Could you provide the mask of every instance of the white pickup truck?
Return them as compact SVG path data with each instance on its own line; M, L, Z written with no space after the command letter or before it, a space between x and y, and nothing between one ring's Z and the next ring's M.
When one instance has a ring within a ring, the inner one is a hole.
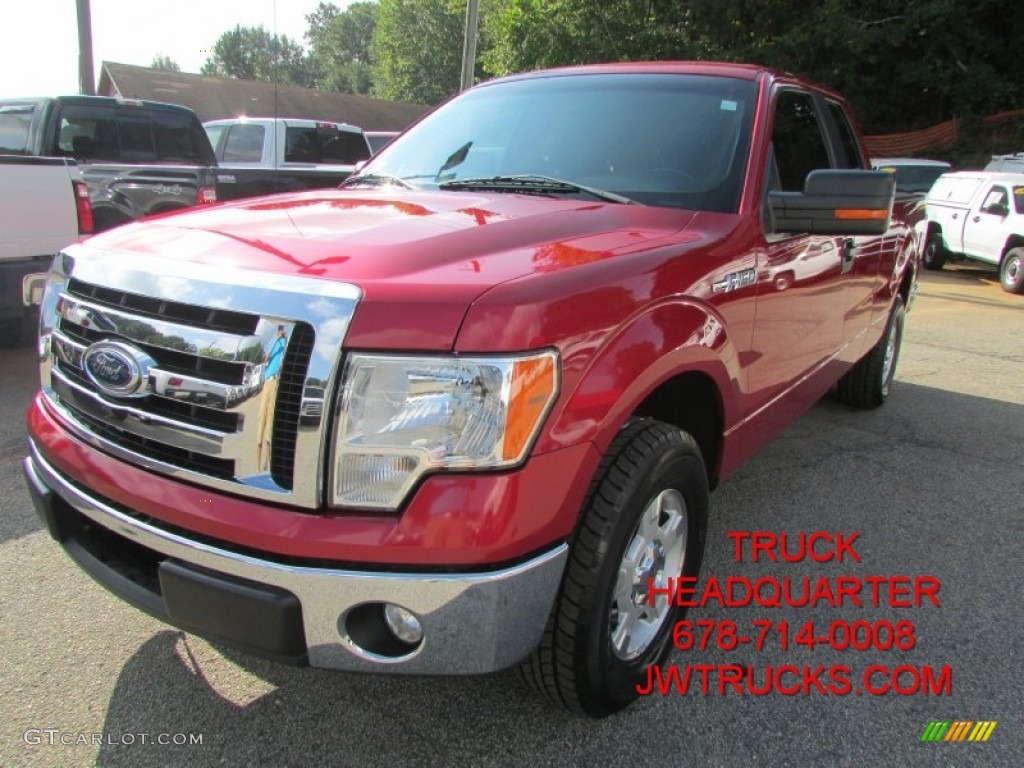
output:
M88 189L74 160L58 158L0 154L0 346L12 346L20 339L22 325L30 314L25 305L32 297L27 278L40 273L45 277L55 253L75 241L81 234L92 233L93 225Z
M998 266L1002 286L1007 292L1024 294L1024 173L976 172L955 172L942 175L931 188L925 200L926 206L928 233L923 261L926 268L939 269L951 258L968 258Z

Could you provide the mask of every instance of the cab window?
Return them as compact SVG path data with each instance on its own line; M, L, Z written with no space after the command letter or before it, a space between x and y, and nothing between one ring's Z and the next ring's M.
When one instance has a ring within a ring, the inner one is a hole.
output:
M994 186L987 194L981 207L981 212L997 215L1007 215L1009 208L1009 198L1006 188L999 186Z
M826 100L828 111L835 126L839 141L839 147L842 151L841 157L837 157L836 167L854 169L865 167L858 143L845 111L839 103L830 100Z
M813 170L832 166L825 137L812 98L808 93L792 90L785 90L780 93L777 100L772 140L778 188L784 191L802 191L807 175Z
M34 110L33 105L11 105L0 106L0 152L12 154L26 154L28 150L28 137Z
M97 160L117 162L120 158L120 153L117 126L113 110L104 107L74 106L62 109L60 126L57 141L57 154L74 157L79 160Z
M230 127L223 146L222 155L219 159L225 162L245 162L258 163L262 161L263 153L265 129L263 125L249 124L237 124Z

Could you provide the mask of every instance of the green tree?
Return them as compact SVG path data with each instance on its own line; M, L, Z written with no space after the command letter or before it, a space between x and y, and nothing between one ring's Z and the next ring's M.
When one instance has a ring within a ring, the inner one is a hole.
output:
M797 0L602 0L504 0L492 15L484 16L490 44L482 56L486 71L495 75L549 66L600 61L691 58L749 62L797 72L835 88L850 99L865 129L872 134L928 127L951 117L979 116L1024 106L1024 81L1016 57L1024 31L1024 18L1012 0L825 0L814 5Z
M354 2L341 12L334 4L321 2L315 11L305 16L309 26L306 36L310 49L309 59L316 74L314 84L317 88L349 93L365 94L370 92L372 85L371 44L376 23L377 2Z
M222 34L214 46L214 52L201 67L201 74L219 77L310 85L313 79L311 68L301 46L284 35L271 34L263 27L238 27Z
M838 89L852 102L867 132L876 133L922 128L956 116L980 115L1021 105L1024 89L1013 51L1024 36L1024 23L1012 0L977 0L969 4L956 0L826 0L811 7L784 0L692 0L688 3L695 28L719 58L748 61L799 72Z
M588 0L506 0L485 17L489 46L482 58L487 72L497 75L543 67L614 61L693 58L703 51L693 36L685 3L653 0L607 0L599 4Z
M180 66L175 61L165 54L157 54L153 59L150 65L150 68L158 70L174 72L181 72Z
M458 91L460 83L466 4L465 0L379 0L372 46L374 94L382 98L435 105Z

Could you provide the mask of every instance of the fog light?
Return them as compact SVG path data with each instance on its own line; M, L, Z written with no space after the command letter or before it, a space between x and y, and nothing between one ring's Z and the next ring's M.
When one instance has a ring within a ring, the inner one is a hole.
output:
M384 609L385 620L388 628L399 640L410 645L416 645L422 640L423 634L422 626L418 618L408 610L395 604L387 603Z

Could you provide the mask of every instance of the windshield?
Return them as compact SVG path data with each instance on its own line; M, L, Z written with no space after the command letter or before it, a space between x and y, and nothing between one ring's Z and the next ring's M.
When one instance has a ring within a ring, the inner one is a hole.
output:
M454 182L501 177L536 176L612 193L648 205L728 212L736 211L747 154L756 87L754 82L729 78L658 74L590 74L507 81L477 88L453 100L401 136L367 164L361 175L399 181L418 188L466 188Z

